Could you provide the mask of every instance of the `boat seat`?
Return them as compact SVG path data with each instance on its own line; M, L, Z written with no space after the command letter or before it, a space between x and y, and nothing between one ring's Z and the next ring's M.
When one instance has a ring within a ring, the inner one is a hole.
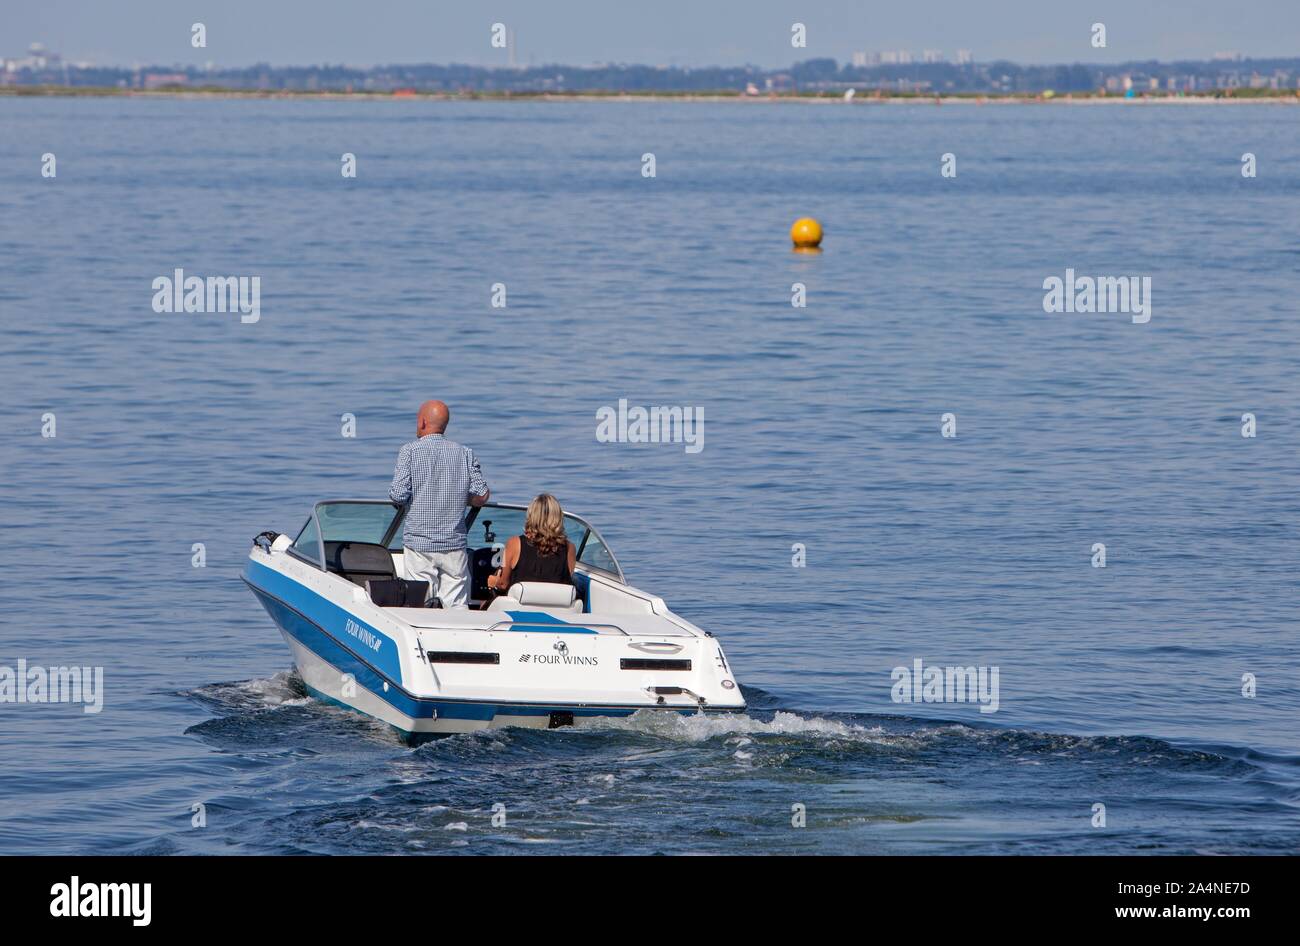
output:
M367 579L364 584L372 603L384 607L422 608L427 607L442 608L441 600L431 594L431 582L427 580L398 579Z
M520 606L560 612L581 612L584 604L577 597L577 590L572 584L537 582L520 582L512 585L507 594L496 597L488 607L488 611L498 611Z
M397 577L391 554L383 545L359 542L330 542L325 543L325 558L327 570L363 587L370 579L393 579Z

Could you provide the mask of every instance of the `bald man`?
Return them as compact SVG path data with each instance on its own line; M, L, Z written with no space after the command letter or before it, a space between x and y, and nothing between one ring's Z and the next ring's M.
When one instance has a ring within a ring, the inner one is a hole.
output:
M403 525L404 563L408 579L429 581L432 592L446 608L467 608L470 575L466 539L466 506L484 506L491 494L473 451L443 437L451 416L446 404L436 399L422 403L417 416L417 439L400 447L389 497L395 504L410 504Z

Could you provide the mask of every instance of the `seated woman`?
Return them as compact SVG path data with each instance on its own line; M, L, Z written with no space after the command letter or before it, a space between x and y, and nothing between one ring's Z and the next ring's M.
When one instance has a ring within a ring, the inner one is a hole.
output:
M568 539L563 527L563 514L559 501L551 494L541 494L530 503L527 510L523 535L509 537L502 554L502 567L497 573L488 577L488 587L500 594L506 594L512 585L522 582L535 582L571 584L576 560L576 548Z

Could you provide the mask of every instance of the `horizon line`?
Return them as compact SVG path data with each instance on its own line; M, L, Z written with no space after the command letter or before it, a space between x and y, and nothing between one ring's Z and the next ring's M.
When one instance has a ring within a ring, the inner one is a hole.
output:
M1081 66L1093 68L1111 68L1136 64L1176 65L1181 64L1238 64L1252 62L1300 60L1300 52L1284 55L1252 55L1234 52L1230 55L1218 54L1209 57L1157 58L1132 58L1110 61L1077 60L1027 61L1001 57L960 62L950 59L927 61L916 59L906 63L871 63L859 66L833 56L817 56L794 61L785 66L765 66L754 63L690 65L608 60L586 63L547 61L532 63L483 63L451 60L398 61L367 63L331 62L272 62L261 60L240 64L222 64L215 61L196 63L149 61L116 62L70 59L56 52L60 65L75 68L109 68L131 70L158 67L201 70L249 69L259 66L274 69L345 68L359 70L422 67L451 67L513 72L551 68L580 69L643 68L667 71L751 70L761 72L782 72L813 62L833 61L839 67L851 69L874 69L925 66L944 66L965 67L1003 63L1026 68L1039 68L1055 66ZM0 61L19 61L32 57L29 53L17 56L0 55Z

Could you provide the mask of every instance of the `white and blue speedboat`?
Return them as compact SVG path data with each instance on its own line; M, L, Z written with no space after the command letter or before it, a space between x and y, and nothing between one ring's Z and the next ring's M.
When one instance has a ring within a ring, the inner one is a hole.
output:
M506 538L522 532L526 507L493 503L468 511L472 608L414 607L425 595L400 594L407 583L400 540L404 509L386 501L338 500L317 503L296 538L268 531L255 538L243 578L279 627L307 689L314 695L391 724L407 739L503 726L554 727L571 724L580 717L625 716L641 710L687 713L742 712L746 704L720 644L712 636L669 610L663 600L628 584L616 559L595 529L580 517L565 513L565 528L578 553L573 586L523 582L489 603L487 578L496 568Z

